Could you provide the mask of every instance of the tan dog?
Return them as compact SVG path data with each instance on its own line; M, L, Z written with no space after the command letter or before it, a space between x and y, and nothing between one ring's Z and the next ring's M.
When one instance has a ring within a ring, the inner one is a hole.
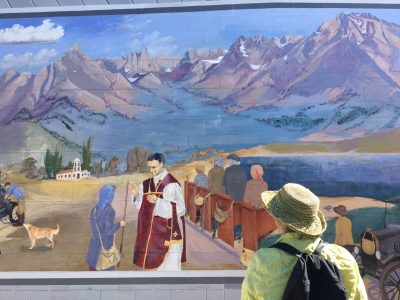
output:
M48 227L39 228L30 224L23 224L27 231L31 242L31 247L28 249L33 249L36 243L36 240L41 239L46 237L49 242L49 247L54 248L54 235L57 235L59 232L59 226L57 223L57 229L53 229Z

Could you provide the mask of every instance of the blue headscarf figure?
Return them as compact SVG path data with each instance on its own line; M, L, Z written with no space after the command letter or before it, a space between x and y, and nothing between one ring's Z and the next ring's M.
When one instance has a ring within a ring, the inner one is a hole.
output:
M219 156L216 156L214 160L214 165L220 167L224 168L222 167L224 167L224 163L223 159Z
M106 205L111 203L113 200L115 192L115 188L116 189L114 185L109 184L104 186L100 189L99 195L99 199L96 205L100 210L103 210Z

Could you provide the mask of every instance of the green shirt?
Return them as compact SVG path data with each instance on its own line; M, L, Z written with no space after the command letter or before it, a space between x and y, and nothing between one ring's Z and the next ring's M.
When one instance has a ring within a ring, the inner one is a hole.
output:
M242 286L242 300L248 300L252 299L257 300L267 299L270 300L281 300L290 275L297 261L297 258L281 250L273 248L265 248L257 251L250 261ZM333 263L337 266L341 273L344 284L349 293L349 300L368 300L365 287L356 262L352 255L345 249L337 245L329 244L322 249L321 254L324 258ZM309 254L313 253L318 245L320 239L300 238L299 234L291 232L285 234L281 237L280 241L291 245L300 251Z

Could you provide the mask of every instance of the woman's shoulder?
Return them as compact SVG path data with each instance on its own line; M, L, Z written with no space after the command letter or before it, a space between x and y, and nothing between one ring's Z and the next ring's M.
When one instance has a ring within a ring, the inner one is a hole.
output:
M263 264L267 263L269 265L277 263L279 264L282 263L282 259L288 257L287 253L284 252L272 247L268 247L266 248L262 248L258 250L257 250L252 259L257 264Z
M321 253L325 258L334 263L341 269L351 268L355 265L355 260L351 253L343 247L332 243L328 243L322 250Z

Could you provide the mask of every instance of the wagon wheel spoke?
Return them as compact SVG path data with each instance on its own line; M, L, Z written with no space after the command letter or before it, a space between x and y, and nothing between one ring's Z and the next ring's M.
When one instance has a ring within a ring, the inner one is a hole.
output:
M394 274L395 272L397 279L398 277L398 282L400 282L400 277L398 273L396 272L399 270L395 269L397 270L394 270Z
M386 292L388 293L386 294L391 294L393 291L397 289L397 285L396 287L393 287L389 292L386 288L385 291Z
M393 300L396 293L393 293L390 299L391 300Z
M391 298L391 300L395 299L396 294L400 291L397 289Z
M385 282L385 286L393 286L397 287L397 283L393 280L389 278L387 278Z
M397 286L397 284L399 280L396 281L396 279L392 277L391 273L390 276L389 274L386 281L390 281L395 285Z
M391 288L392 287L396 287L397 289L397 284L389 283L390 284L385 283L385 287Z
M12 209L12 213L11 216L12 214L12 219L15 220L19 219L18 218L17 211L17 206L16 206Z

